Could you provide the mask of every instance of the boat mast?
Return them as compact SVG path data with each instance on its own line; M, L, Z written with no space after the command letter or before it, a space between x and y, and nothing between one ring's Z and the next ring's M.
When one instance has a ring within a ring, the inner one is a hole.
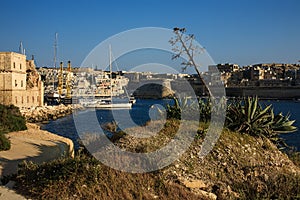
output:
M53 58L54 64L54 70L57 70L57 65L56 67L57 61L57 42L58 34L56 31L55 35L54 48L54 60ZM55 77L53 72L53 91L55 91Z
M109 60L110 74L110 97L112 102L112 95L113 97L112 93L113 89L112 91L112 60L111 56L112 58L111 53L111 45L109 45Z

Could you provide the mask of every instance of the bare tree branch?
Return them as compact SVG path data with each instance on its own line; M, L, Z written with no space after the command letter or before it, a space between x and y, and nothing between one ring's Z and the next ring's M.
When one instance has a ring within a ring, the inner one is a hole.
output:
M185 35L186 30L185 28L181 28L175 27L173 30L176 36L173 39L173 36L169 42L172 46L175 46L172 50L177 53L172 56L172 59L176 59L180 57L184 54L188 57L188 61L186 62L182 62L181 64L183 65L182 70L184 71L189 67L194 67L194 68L198 75L203 85L205 85L204 81L198 68L199 67L196 62L195 63L194 56L198 53L204 53L205 49L201 47L195 46L193 42L195 38L194 34ZM210 96L212 94L211 93L208 87L206 87L206 88L208 92Z

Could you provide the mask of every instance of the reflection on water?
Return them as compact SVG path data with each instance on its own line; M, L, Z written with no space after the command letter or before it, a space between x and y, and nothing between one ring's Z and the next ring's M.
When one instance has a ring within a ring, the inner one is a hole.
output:
M143 125L151 119L156 119L159 115L156 107L160 105L164 106L172 100L142 100L138 99L135 105L129 110L96 110L96 115L99 122L99 127L104 124L108 122L116 121L119 127L123 129L138 125ZM265 100L260 103L267 104L272 104L274 108L275 113L281 112L285 115L289 112L291 115L290 120L296 120L294 125L298 127L298 131L293 133L285 134L281 136L286 140L287 144L296 147L300 150L300 102L292 101L269 101ZM53 121L51 121L47 124L42 125L42 129L46 130L71 139L73 140L76 149L79 147L77 141L78 137L72 114L63 118ZM86 115L88 120L89 115L93 114L94 110L86 110L75 113Z
M105 124L109 122L116 121L120 129L124 129L135 126L140 126L144 124L151 119L154 120L159 118L159 114L157 108L158 107L164 107L166 104L171 102L173 100L139 100L139 98L130 110L124 109L126 110L111 110L107 109L101 110L96 110L96 114L99 124L99 129L101 128L100 126ZM53 121L51 121L47 124L42 125L41 128L51 132L72 139L74 143L76 150L79 146L77 140L79 138L77 133L75 124L73 119L73 115L70 115L63 118ZM88 110L78 111L74 114L79 115L83 115L87 122L90 117L94 116L95 109L86 109Z
M272 104L274 109L274 112L277 113L281 112L284 114L282 115L287 115L289 113L291 114L290 119L291 120L296 120L296 123L295 121L294 126L298 127L298 131L296 132L285 134L280 135L286 140L286 142L289 146L293 146L297 148L298 151L300 151L300 101L287 101L289 100L283 101L269 100L265 100L260 102L264 103L268 105L271 104Z

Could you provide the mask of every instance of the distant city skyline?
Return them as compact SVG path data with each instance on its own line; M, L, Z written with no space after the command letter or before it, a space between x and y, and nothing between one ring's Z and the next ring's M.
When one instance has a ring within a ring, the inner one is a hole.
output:
M55 33L58 32L58 43L57 62L72 60L73 67L79 66L91 50L101 42L111 36L130 29L145 27L160 27L172 29L174 27L185 27L189 33L195 34L196 38L206 49L216 63L236 63L242 66L258 63L297 63L300 59L300 15L299 11L300 1L296 0L245 0L241 1L237 0L220 1L216 0L208 1L161 1L157 0L129 1L109 1L103 2L94 0L86 1L72 1L68 0L62 1L55 0L51 1L42 1L31 0L27 1L1 1L0 14L2 20L0 36L0 51L13 51L18 52L20 40L22 41L28 59L34 54L37 66L53 66L54 48L54 41Z

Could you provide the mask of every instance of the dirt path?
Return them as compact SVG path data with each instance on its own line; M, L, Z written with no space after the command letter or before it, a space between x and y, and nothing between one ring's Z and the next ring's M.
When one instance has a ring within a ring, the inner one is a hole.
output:
M25 160L29 161L33 161L39 163L45 162L67 155L74 155L73 142L69 139L50 133L46 131L40 130L38 125L32 124L27 124L28 130L16 132L12 132L7 135L11 142L11 149L7 151L0 151L0 177L12 174L17 172L17 167L19 163ZM0 187L0 199L19 199L22 197L14 192L6 187Z

